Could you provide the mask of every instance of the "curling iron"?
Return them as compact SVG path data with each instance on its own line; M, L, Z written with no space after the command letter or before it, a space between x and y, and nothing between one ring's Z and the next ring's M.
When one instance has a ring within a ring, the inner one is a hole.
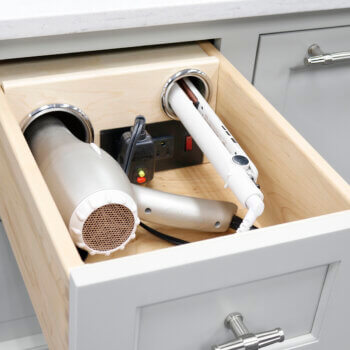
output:
M176 115L180 120L225 182L225 187L229 187L238 199L248 210L248 211L237 232L243 232L249 230L254 223L258 216L262 215L264 208L263 195L257 185L258 171L253 163L232 135L194 85L187 77L173 84L168 96L169 104Z

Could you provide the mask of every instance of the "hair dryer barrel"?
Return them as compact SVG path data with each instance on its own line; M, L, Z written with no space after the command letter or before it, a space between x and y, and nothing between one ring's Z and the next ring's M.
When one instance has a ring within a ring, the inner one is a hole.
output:
M140 223L137 214L137 209L132 188L129 180L117 162L109 155L94 144L85 143L77 139L59 120L52 117L45 117L32 124L26 132L26 138L34 156L60 212L68 227L73 240L78 246L92 254L97 253L109 255L113 251L124 248L126 243L135 236L136 227Z

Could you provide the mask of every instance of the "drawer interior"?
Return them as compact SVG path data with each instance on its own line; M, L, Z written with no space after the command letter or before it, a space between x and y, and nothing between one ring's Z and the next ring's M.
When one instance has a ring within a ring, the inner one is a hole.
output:
M336 173L288 123L215 48L212 44L205 42L198 44L188 44L100 53L9 62L0 66L0 74L5 103L11 110L5 118L14 118L20 127L30 112L46 104L62 102L78 106L88 115L94 129L95 141L98 145L101 130L133 125L134 116L140 113L146 116L148 123L169 120L161 107L160 101L161 89L169 76L186 67L200 69L209 76L212 88L210 103L258 167L260 184L265 197L265 210L257 224L260 228L347 209L349 205L349 195L348 186ZM238 215L244 216L245 211L229 189L225 189L223 181L206 159L201 165L157 172L149 187L173 193L234 202L238 205ZM151 235L139 227L136 240L128 244L125 250L116 252L108 257L97 255L88 257L87 263L126 256L171 246ZM174 229L151 224L156 228L183 239L194 241L216 237L223 234ZM21 158L27 157L32 167L36 167L27 146L23 144L17 146ZM50 199L47 188L43 185L42 192ZM61 225L62 235L67 236L68 232ZM37 180L32 177L26 180L33 183ZM71 247L70 252L75 256L75 248ZM55 219L60 222L59 215L56 211ZM22 138L18 132L16 138ZM63 254L64 261L68 253ZM41 178L37 171L36 177Z
M148 122L165 121L169 120L161 108L160 97L162 86L171 75L184 68L196 68L205 72L210 78L212 85L211 104L235 137L252 159L259 171L259 183L264 194L265 210L257 223L260 228L344 210L350 208L350 191L348 185L244 77L208 41L204 43L119 51L108 53L79 55L72 57L50 58L11 62L0 65L0 78L2 82L2 90L0 94L0 142L1 190L0 211L11 243L41 323L50 325L49 315L53 313L63 322L56 322L63 328L57 331L45 326L45 333L58 344L64 344L67 335L68 291L69 269L83 264L59 212L22 134L21 126L28 113L41 106L52 103L68 103L79 107L88 115L95 131L95 141L99 144L99 130L132 125L134 117L140 113L146 115ZM148 186L169 192L207 198L238 202L209 163L205 161L196 166L158 172ZM139 228L136 239L127 245L125 250L116 252L108 257L97 255L88 257L86 264L163 248L171 246ZM171 229L151 224L155 228L190 241L194 241L216 237L218 234ZM239 207L238 215L244 215L246 209Z

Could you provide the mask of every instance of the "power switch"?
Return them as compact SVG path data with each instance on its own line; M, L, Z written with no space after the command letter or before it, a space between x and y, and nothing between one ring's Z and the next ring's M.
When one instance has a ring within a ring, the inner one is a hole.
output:
M190 136L186 136L185 146L185 150L186 152L191 151L192 151L193 145L193 141L192 136L188 135Z
M147 181L146 177L137 177L136 181L138 182L136 183L142 184L146 182Z

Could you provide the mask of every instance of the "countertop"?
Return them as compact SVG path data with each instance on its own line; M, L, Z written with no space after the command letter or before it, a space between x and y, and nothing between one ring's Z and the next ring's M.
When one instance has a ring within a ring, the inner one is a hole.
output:
M33 0L29 1L21 0L13 0L7 1L3 0L0 13L0 40L36 37L77 33L142 27L195 22L273 15L325 10L350 8L350 0L223 0L92 0Z

